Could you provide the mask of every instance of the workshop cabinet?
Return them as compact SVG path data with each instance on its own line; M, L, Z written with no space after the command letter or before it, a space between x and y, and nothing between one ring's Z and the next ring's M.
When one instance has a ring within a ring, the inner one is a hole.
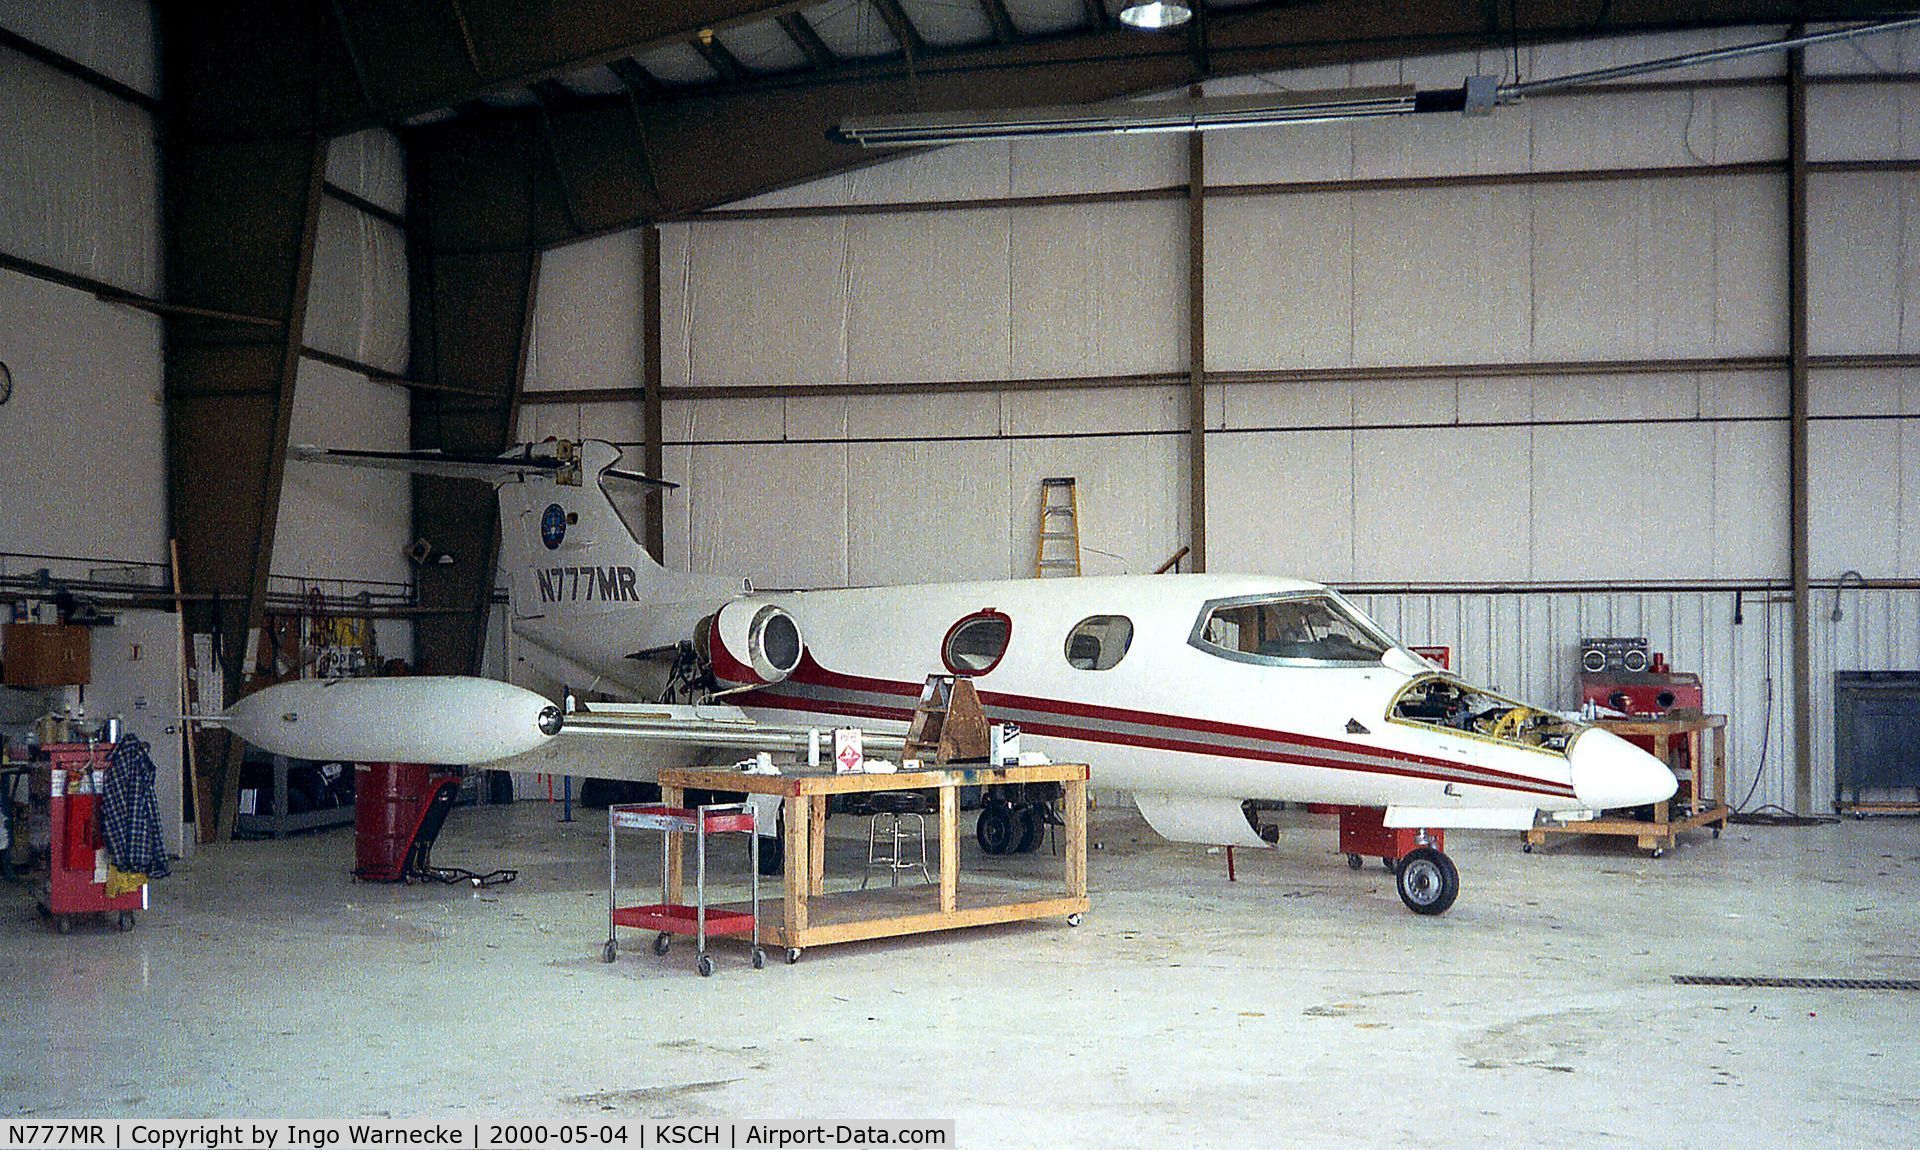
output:
M86 684L90 681L90 629L84 626L22 623L9 623L4 630L4 651L0 651L0 664L5 669L0 679L7 686L34 687Z

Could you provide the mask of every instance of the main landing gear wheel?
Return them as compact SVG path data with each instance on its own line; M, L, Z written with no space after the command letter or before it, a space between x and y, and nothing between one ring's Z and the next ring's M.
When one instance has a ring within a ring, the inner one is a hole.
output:
M976 838L983 853L992 856L1005 855L1015 846L1017 830L1012 808L1006 804L990 802L980 810L976 826Z
M774 836L761 836L758 846L758 865L760 875L767 877L780 875L783 871L785 834L784 821L784 813L776 824L777 830Z
M652 943L653 954L663 956L667 954L671 945L671 937L669 933L658 933Z
M1026 854L1035 851L1044 839L1047 824L1045 806L1038 804L1031 804L1022 808L1016 818L1020 833L1014 853Z
M1402 858L1396 875L1398 892L1405 905L1417 914L1438 915L1449 909L1457 897L1459 885L1457 870L1451 860L1443 853L1430 847L1419 847Z

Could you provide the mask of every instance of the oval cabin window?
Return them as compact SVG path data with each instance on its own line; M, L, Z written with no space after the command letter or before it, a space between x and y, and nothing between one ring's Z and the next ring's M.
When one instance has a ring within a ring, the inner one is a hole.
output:
M1065 656L1070 665L1079 670L1102 671L1117 665L1127 653L1133 636L1133 625L1126 616L1096 615L1083 620L1068 633L1065 646Z
M963 618L950 629L943 645L943 661L952 673L966 675L983 675L992 671L1007 651L1011 635L1011 618L994 610L985 610Z

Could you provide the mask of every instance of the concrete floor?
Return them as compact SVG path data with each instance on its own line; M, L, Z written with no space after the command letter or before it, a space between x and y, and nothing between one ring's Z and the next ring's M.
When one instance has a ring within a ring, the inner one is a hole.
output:
M1331 821L1301 814L1277 851L1240 859L1240 882L1228 885L1220 855L1158 840L1126 805L1095 813L1091 912L1078 930L1055 921L809 951L798 965L749 969L742 950L716 943L717 975L698 979L687 947L658 959L631 933L616 965L603 965L605 815L558 827L545 803L456 811L435 858L442 865L519 866L520 881L502 888L366 886L350 882L351 831L203 850L156 889L156 907L127 935L89 924L62 938L39 924L24 888L0 885L0 1112L8 1116L178 1117L517 1116L650 1119L952 1119L967 1147L1541 1144L1920 1145L1920 994L1675 987L1671 974L1920 977L1920 822L1896 819L1793 829L1734 827L1721 842L1699 834L1657 862L1622 845L1575 843L1524 856L1510 834L1456 834L1449 846L1464 875L1460 903L1438 920L1406 913L1377 863L1355 874L1332 851ZM656 873L651 835L623 839L635 875ZM1050 857L984 861L969 844L962 866L1039 871ZM856 874L864 842L834 842L829 867ZM744 861L728 851L723 872L744 883Z

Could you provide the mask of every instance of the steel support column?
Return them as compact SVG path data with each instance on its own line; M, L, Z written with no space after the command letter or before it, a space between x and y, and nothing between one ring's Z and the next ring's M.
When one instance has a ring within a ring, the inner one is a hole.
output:
M1188 304L1189 332L1188 437L1190 543L1193 572L1204 572L1208 568L1206 463L1205 248L1205 197L1204 132L1188 135Z
M1808 178L1806 99L1807 88L1803 50L1789 52L1788 117L1789 360L1790 560L1793 606L1792 666L1792 718L1794 733L1794 811L1801 815L1813 814L1810 535L1808 452L1809 405L1808 258L1807 252Z
M540 260L530 238L537 212L557 210L561 201L540 129L517 119L474 134L466 150L417 150L409 155L409 239L414 375L443 390L415 390L412 397L412 447L462 453L498 454L515 441ZM493 487L485 481L416 476L412 482L415 537L426 540L435 560L422 565L418 577L420 605L437 613L423 614L415 625L416 671L442 674L478 672L484 650L500 533Z
M249 637L263 616L324 179L326 139L319 130L315 95L328 64L326 22L311 5L289 2L160 7L166 96L164 108L164 242L167 291L165 379L170 530L181 548L181 583L193 632L219 632L228 698L241 691ZM213 733L204 739L206 825L223 839L232 832L240 753L238 741ZM220 314L265 318L266 324L219 318Z
M661 478L664 463L662 401L663 370L661 244L658 226L649 224L642 229L643 399L644 471L650 476ZM664 562L664 501L662 488L648 487L645 496L645 538L642 543L656 562Z

